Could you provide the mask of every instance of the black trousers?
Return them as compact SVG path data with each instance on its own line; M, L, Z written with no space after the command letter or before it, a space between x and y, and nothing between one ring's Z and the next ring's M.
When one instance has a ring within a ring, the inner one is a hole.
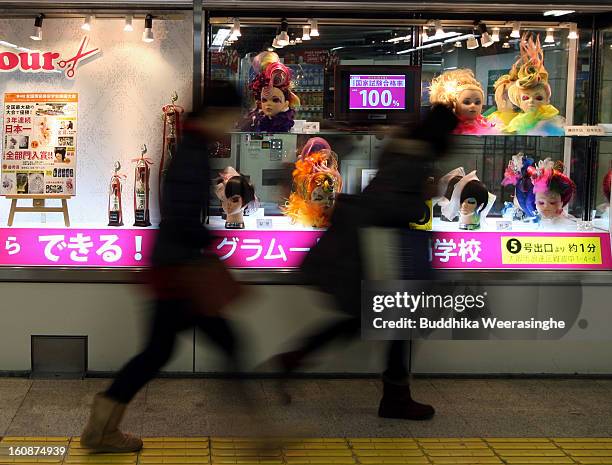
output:
M349 291L337 293L334 297L337 309L348 316L324 326L304 337L298 349L299 354L304 358L313 353L338 340L348 340L359 337L361 328L360 309L360 290L356 288ZM385 369L383 376L387 379L405 382L409 373L407 356L408 348L407 341L401 340L388 341L387 351L385 357Z
M186 329L196 327L203 331L207 336L233 363L237 363L237 339L229 323L225 318L194 315L187 314L188 302L179 300L158 300L155 304L154 316L150 334L146 348L127 363L119 372L113 383L106 392L107 396L119 402L128 403L147 382L154 378L159 371L168 361L172 355L178 333Z

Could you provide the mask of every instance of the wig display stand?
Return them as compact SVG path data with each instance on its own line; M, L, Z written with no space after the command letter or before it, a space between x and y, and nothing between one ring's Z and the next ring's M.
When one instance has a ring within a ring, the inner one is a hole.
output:
M9 227L13 225L15 213L63 213L64 221L66 227L70 227L70 223L67 200L71 196L56 196L52 199L61 199L61 206L51 207L44 205L48 197L40 196L7 196L6 198L11 200L11 206L8 219L8 225ZM32 199L32 206L16 206L19 199Z

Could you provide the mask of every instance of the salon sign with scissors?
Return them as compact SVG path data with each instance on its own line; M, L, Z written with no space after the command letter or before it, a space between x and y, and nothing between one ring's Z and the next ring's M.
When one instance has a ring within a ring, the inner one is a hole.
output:
M88 60L100 52L100 48L88 49L89 38L84 36L77 51L72 57L63 58L61 53L55 52L45 52L33 51L16 53L11 51L0 52L0 72L12 72L17 70L29 73L64 73L65 77L71 80L75 78L76 71L78 67L83 61Z

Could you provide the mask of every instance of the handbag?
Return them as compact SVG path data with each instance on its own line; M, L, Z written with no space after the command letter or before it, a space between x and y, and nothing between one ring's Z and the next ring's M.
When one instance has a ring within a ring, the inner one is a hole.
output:
M244 293L244 288L233 277L225 265L213 253L206 253L195 259L178 264L161 266L152 268L149 275L149 286L155 298L162 300L180 300L190 302L186 307L188 312L194 315L211 316L221 316L228 305Z

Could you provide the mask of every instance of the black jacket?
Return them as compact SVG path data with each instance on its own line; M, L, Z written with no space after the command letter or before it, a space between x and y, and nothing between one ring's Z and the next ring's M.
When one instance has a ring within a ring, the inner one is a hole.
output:
M169 166L163 186L161 211L162 218L153 253L153 265L169 265L176 264L196 258L201 254L201 250L209 245L211 237L209 232L203 223L206 214L209 197L209 153L213 143L202 133L196 130L186 130L176 153Z
M330 227L308 255L302 265L302 270L308 282L316 285L322 290L333 295L346 307L359 311L359 305L361 281L364 277L363 261L360 244L360 228L370 226L398 228L406 231L405 249L413 246L419 258L407 266L420 267L428 267L427 248L428 233L411 232L409 223L421 220L429 211L426 201L425 184L431 173L432 155L429 145L418 141L401 139L392 141L381 157L378 173L361 195L339 195L336 201ZM406 276L415 276L424 270L406 270Z

